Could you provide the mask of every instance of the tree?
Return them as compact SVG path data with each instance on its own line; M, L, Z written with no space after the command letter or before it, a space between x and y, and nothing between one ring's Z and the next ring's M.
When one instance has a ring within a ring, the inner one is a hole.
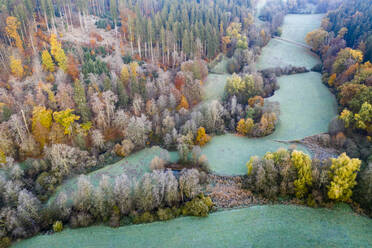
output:
M315 52L320 52L324 45L326 45L327 40L329 35L328 32L322 29L319 29L312 31L307 34L305 39L308 45L310 45Z
M90 157L88 151L83 151L78 148L69 146L65 144L53 144L52 146L45 149L45 158L50 162L51 166L51 172L60 180L74 171L76 172L80 172L84 171L84 169L92 167L96 165L96 162L94 158Z
M123 65L122 70L121 68L120 78L124 86L128 85L130 79L130 75L129 72L128 67L127 65Z
M340 120L344 121L345 127L348 128L352 126L354 120L353 117L353 113L347 109L344 109L341 113L339 117Z
M93 206L94 192L93 187L89 179L86 175L80 175L77 182L77 190L74 197L75 203L74 201L74 206L75 206L77 210L79 210L83 212L89 212Z
M10 56L10 65L11 71L13 75L20 79L23 77L24 73L24 69L22 64L22 60L21 59L17 59L13 56Z
M195 141L195 145L202 146L203 146L210 141L211 137L210 136L206 134L205 129L204 127L200 127L197 132L197 136Z
M42 62L44 69L50 72L54 72L55 70L55 66L51 56L47 50L43 50L42 55Z
M340 74L346 70L347 70L350 65L357 63L361 63L363 60L363 54L362 52L358 50L354 50L350 48L345 48L340 51L337 55L337 57L332 67L334 73L339 74Z
M201 188L199 182L199 175L200 177L198 170L194 169L189 170L185 169L181 170L181 175L179 179L179 186L181 193L182 199L184 200L188 199L192 199L198 195L201 191Z
M189 104L185 96L183 95L182 94L180 103L177 107L177 110L181 110L182 108L188 110L189 108Z
M236 74L234 73L231 77L227 79L227 82L225 86L225 97L229 98L235 95L237 97L238 103L245 104L247 103L249 98L253 97L260 94L260 93L255 85L254 79L252 75L247 75L242 78Z
M359 159L351 159L344 153L337 158L332 158L332 164L330 168L330 174L332 179L331 184L329 188L328 195L329 198L335 200L345 202L349 201L352 194L352 189L356 184L356 180L357 172L360 168L361 162Z
M0 149L0 164L5 164L6 162L6 157L4 152Z
M258 105L262 107L264 106L264 99L260 96L255 96L253 97L248 100L248 104L253 108L256 105Z
M42 106L37 106L33 108L32 117L32 132L35 138L35 140L39 142L42 148L43 148L45 144L47 141L51 126L52 126L52 110L46 108Z
M63 49L60 42L58 42L56 34L51 34L50 41L51 49L51 53L54 57L57 62L59 67L63 70L66 71L67 69L67 58Z
M79 71L77 63L73 55L70 54L68 57L67 72L72 78L74 81L78 79L79 75Z
M23 46L22 41L17 31L17 30L21 24L16 17L12 16L8 16L6 20L6 24L7 24L6 28L6 32L9 36L15 40L16 46L22 54L23 52Z
M239 134L243 135L247 135L251 134L254 124L253 120L251 118L247 118L246 121L243 117L238 123L236 130Z
M115 178L114 187L114 191L115 199L120 210L120 211L123 215L127 214L131 211L133 202L133 199L131 195L132 191L132 184L130 180L127 175L123 173Z
M360 113L358 113L354 115L355 122L356 127L360 129L365 130L369 133L372 133L372 104L369 104L368 102L364 102L362 106L359 112Z
M56 123L60 124L64 129L64 134L69 135L71 135L72 131L72 126L75 121L80 119L80 117L76 115L73 114L74 110L72 109L67 109L62 111L53 113L53 117Z
M302 152L298 151L293 151L291 155L291 160L297 172L297 178L294 182L296 196L299 199L307 198L306 197L309 192L312 185L312 176L311 161L310 157Z
M77 111L81 116L83 121L83 122L87 122L90 120L90 116L91 116L90 110L87 105L85 89L82 83L77 78L74 83L74 100L76 105Z

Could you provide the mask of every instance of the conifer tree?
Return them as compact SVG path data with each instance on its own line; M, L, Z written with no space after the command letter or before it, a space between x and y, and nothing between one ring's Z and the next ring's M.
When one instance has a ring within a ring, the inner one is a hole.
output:
M83 122L88 122L90 119L91 114L87 104L85 89L82 83L77 78L74 83L74 100L77 108L77 112L81 115Z

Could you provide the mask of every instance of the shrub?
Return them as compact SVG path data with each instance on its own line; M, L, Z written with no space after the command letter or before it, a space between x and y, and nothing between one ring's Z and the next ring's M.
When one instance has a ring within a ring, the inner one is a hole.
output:
M147 211L142 214L136 214L134 218L133 219L133 223L135 224L146 223L150 223L155 221L156 220L156 216L154 216L151 212Z
M63 229L63 223L60 221L56 221L53 225L53 231L56 232L61 232Z
M0 240L0 248L6 248L10 247L11 243L11 239L7 237L2 237Z
M163 170L165 167L165 161L157 156L155 156L152 160L150 164L150 169L153 170Z
M211 210L213 206L213 203L210 197L206 197L203 195L199 195L199 196L188 202L186 202L182 208L182 213L183 215L196 216L204 217L208 216L208 215Z
M175 218L175 216L172 210L173 209L167 208L160 208L157 212L158 219L162 221L164 221L169 220Z

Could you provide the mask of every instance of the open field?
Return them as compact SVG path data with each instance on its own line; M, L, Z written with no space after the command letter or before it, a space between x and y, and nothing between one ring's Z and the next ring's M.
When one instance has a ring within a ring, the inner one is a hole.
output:
M157 222L148 224L125 226L114 229L103 226L94 226L89 228L71 229L52 235L41 235L15 244L13 248L76 248L129 247L133 248L138 247L178 247L182 248L191 247L296 247L339 247L372 247L372 219L356 215L350 211L339 210L317 209L288 205L267 205L213 213L208 218L185 217L165 222Z

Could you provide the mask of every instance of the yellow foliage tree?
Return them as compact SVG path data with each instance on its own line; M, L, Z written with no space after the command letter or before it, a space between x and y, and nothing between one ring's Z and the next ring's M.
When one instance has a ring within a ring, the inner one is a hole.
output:
M69 135L72 133L72 126L75 121L80 119L80 117L72 113L75 110L67 108L69 109L67 109L62 111L56 112L53 113L53 117L56 123L60 124L64 129L64 134Z
M65 71L66 71L67 67L67 58L63 49L60 42L58 42L56 34L52 34L50 38L51 52L51 53L57 62L59 67Z
M136 62L131 62L130 65L130 69L132 77L132 78L136 78L137 77L137 73L138 63Z
M18 78L22 78L24 74L24 70L21 59L17 59L13 56L10 56L10 66L12 74Z
M242 26L241 23L233 22L228 26L228 28L226 30L227 36L231 38L239 39L241 36L241 30Z
M17 31L17 30L21 24L16 17L10 16L8 16L6 20L6 24L7 24L6 28L6 32L9 36L15 40L16 47L18 48L21 53L23 53L23 46L22 41Z
M332 164L330 170L331 170L330 175L332 179L331 184L329 188L328 195L329 198L335 200L345 202L349 201L352 195L352 191L353 187L357 184L356 181L357 172L360 168L361 162L359 159L351 159L344 153L337 158L332 158Z
M177 107L177 110L179 110L183 108L185 109L189 109L189 104L185 96L183 95L182 94L180 103Z
M305 39L308 45L310 45L314 51L319 52L325 43L328 38L328 32L322 29L317 29L307 34Z
M37 106L33 108L32 117L32 132L34 136L36 141L40 143L41 147L44 147L48 137L52 123L52 110L46 109L45 107L41 106Z
M211 140L211 137L210 136L206 134L205 129L204 127L200 127L198 130L197 135L195 142L196 145L203 146Z
M369 133L372 133L372 105L367 102L364 102L359 112L360 113L355 114L354 117L355 122L355 126L360 129L365 130Z
M306 197L309 191L309 189L312 185L312 178L311 161L310 157L302 152L296 150L292 152L291 156L291 160L297 172L297 178L294 182L296 196L298 199L302 199Z
M6 162L6 156L4 152L0 149L0 164L5 164Z
M346 128L348 128L352 125L353 121L353 113L347 109L344 109L341 113L339 117L339 119L343 120Z
M238 123L236 129L239 134L244 135L248 135L250 134L252 130L254 125L254 121L250 118L247 118L246 120L242 118Z
M124 85L127 85L130 79L130 76L128 68L126 65L124 65L121 70L120 77L120 78Z
M44 69L50 72L54 72L55 71L55 67L54 63L50 54L47 50L44 50L42 53L42 64Z

